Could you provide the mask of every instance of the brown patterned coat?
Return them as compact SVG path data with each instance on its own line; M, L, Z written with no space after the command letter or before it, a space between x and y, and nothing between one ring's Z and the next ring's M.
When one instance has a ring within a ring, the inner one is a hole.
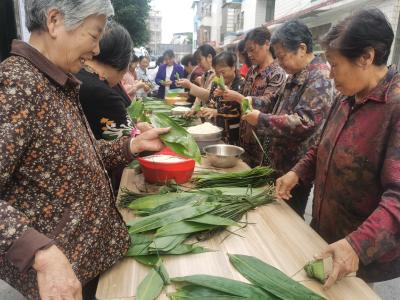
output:
M79 82L72 76L63 72L28 44L18 41L13 41L12 56L0 65L0 278L6 281L31 299L39 299L35 272L31 267L35 252L52 244L56 244L68 258L78 278L83 284L114 264L127 250L129 239L125 225L115 206L115 200L106 170L118 165L126 163L132 158L129 152L129 138L122 138L114 142L96 141L85 118L78 100Z

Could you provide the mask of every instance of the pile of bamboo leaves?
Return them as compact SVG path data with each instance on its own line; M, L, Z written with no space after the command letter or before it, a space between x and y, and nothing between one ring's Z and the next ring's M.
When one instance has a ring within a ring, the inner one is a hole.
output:
M203 252L208 250L195 243L191 244L183 243L188 239L194 236L199 240L207 238L213 234L224 229L229 226L243 227L247 223L240 223L243 216L255 207L269 203L273 201L273 186L251 191L246 188L229 188L230 192L223 188L195 190L188 192L173 192L164 194L150 195L136 199L128 206L139 217L127 224L131 240L131 246L126 256L136 257L156 254L161 255L165 254L174 255Z
M211 299L226 300L230 299L243 300L306 300L320 300L324 298L289 277L279 270L268 264L252 256L238 255L230 255L229 258L231 263L251 284L246 283L221 277L205 275L195 275L175 278L171 279L173 283L184 285L175 292L169 295L170 299L174 300L199 299Z
M212 172L198 175L192 180L196 188L215 187L246 187L250 186L255 187L259 187L273 182L275 178L274 170L272 168L265 166L260 166L249 170L240 172L222 173L224 174Z
M324 298L294 280L276 268L252 256L240 255L229 255L229 259L231 263L238 272L251 283L247 283L243 282L216 276L204 275L194 275L174 278L170 279L167 272L160 258L156 256L138 260L144 264L153 267L152 269L138 287L136 294L136 299L141 300L154 300L159 296L164 286L168 285L172 282L178 287L177 291L168 295L171 300L201 300L205 299L212 300L317 300L323 300Z

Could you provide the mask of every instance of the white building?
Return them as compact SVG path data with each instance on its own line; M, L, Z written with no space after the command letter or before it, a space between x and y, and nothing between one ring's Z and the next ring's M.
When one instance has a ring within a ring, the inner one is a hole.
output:
M148 45L152 54L154 55L156 51L157 47L157 45L161 44L161 38L162 38L161 34L162 30L161 31L162 23L162 16L160 12L161 11L152 10L149 12L148 29L149 27L150 39Z
M243 26L242 31L248 31L265 23L269 21L274 19L275 5L276 0L243 0L241 10L243 21ZM285 0L288 2L297 2L295 1Z
M197 47L206 43L210 44L216 47L218 47L221 42L221 24L222 20L221 16L222 12L222 0L195 0L192 4L192 8L194 11L194 25L193 44L193 48L196 49Z

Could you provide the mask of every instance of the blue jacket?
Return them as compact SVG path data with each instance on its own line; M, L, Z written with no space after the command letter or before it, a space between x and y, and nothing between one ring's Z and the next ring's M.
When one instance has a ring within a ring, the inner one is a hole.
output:
M165 80L166 74L166 69L167 65L166 64L162 64L161 66L160 64L155 80L156 84L160 86L158 92L158 97L162 99L164 99L165 95L165 86L164 86L159 82ZM169 87L172 89L177 88L176 84L175 86L175 79L176 81L175 75L177 72L180 76L180 78L184 78L184 70L182 66L178 64L175 63L173 66L173 70L170 79L172 81L172 85Z

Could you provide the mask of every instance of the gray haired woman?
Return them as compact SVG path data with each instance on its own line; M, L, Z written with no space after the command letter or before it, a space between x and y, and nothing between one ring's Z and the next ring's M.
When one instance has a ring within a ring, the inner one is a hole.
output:
M131 161L135 154L145 150L158 152L163 146L158 136L169 129L154 129L145 124L139 125L143 133L134 140L127 136L112 142L95 140L78 100L79 82L71 73L77 73L86 61L99 53L99 43L107 18L114 14L110 0L25 0L26 24L31 34L29 42L13 41L11 57L0 64L0 277L30 299L82 299L82 290L87 284L123 256L129 246L129 236L124 223L115 206L115 199L106 170Z

